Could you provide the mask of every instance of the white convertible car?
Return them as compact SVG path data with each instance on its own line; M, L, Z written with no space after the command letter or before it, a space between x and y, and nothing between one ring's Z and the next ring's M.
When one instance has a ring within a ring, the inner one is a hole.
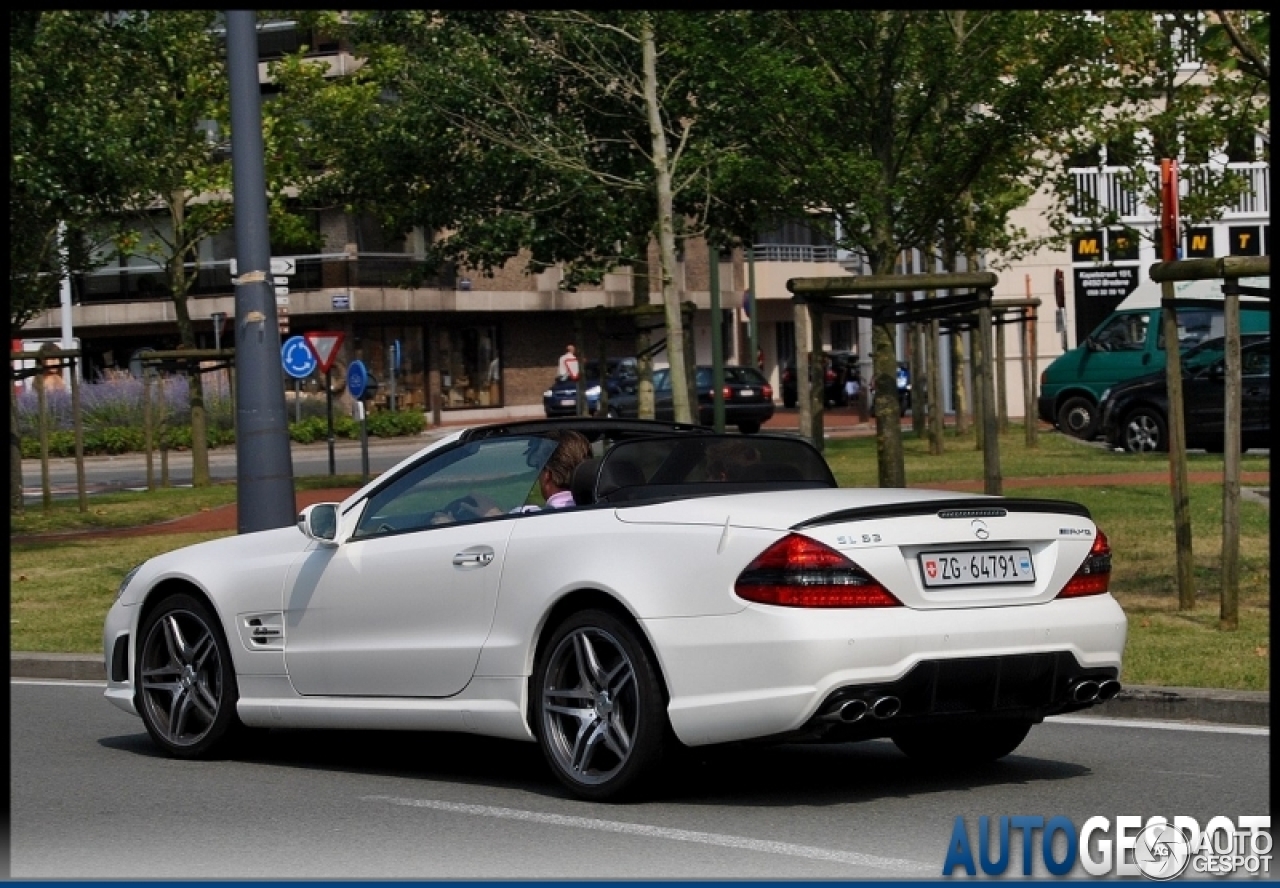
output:
M841 489L818 450L797 436L723 435L685 425L634 420L565 419L510 422L456 431L399 464L343 502L309 506L292 526L215 540L154 557L126 576L103 627L109 701L141 717L156 745L178 758L216 755L258 728L330 728L467 732L539 743L553 772L576 796L601 800L642 790L667 755L685 746L764 740L843 742L888 737L907 755L944 763L986 762L1009 754L1044 717L1083 709L1117 694L1126 618L1108 589L1112 554L1105 536L1080 504L913 489ZM540 510L539 474L565 428L585 434L593 451L572 476L575 507Z

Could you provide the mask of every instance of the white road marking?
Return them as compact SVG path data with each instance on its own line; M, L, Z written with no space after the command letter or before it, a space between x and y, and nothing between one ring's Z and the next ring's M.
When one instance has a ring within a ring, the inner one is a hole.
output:
M1259 726L1244 726L1220 724L1175 722L1167 721L1090 717L1069 715L1051 717L1046 723L1052 722L1070 724L1181 731L1226 734L1238 734L1258 736L1269 736L1269 727Z
M106 682L101 680L82 680L48 679L33 678L29 679L19 678L11 678L11 684L18 685L47 685L77 687L93 687L106 689Z
M413 799L379 795L363 797L363 801L379 802L408 807L423 808L451 813L488 817L686 842L840 863L863 867L908 872L936 872L939 866L910 860L834 850L825 848L728 835L582 817L562 815L499 807L448 802L426 799Z

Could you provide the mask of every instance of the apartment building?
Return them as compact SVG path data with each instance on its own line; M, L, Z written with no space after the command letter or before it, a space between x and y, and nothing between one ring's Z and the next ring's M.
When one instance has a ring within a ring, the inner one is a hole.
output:
M318 253L304 255L273 251L281 338L316 331L339 331L345 336L334 374L339 382L346 363L361 359L379 384L374 404L387 405L393 384L397 406L455 418L542 415L541 398L566 343L573 341L587 358L631 354L634 342L626 325L592 309L626 307L633 303L630 274L624 269L606 276L601 286L562 290L558 270L526 275L518 257L492 277L451 268L432 279L407 281L420 262L428 233L417 230L401 240L387 240L371 221L332 210L315 214L323 245ZM996 299L1033 297L1042 300L1033 340L1040 367L1085 336L1146 274L1155 257L1157 219L1122 185L1124 168L1100 152L1073 169L1081 204L1116 208L1122 228L1094 231L1082 214L1069 250L1040 252L999 273ZM713 326L724 334L726 360L737 363L761 362L780 399L780 369L795 353L794 321L787 279L857 274L858 261L800 221L760 233L753 247L720 257L720 324L711 319L709 254L704 241L685 243L675 278L681 299L698 305L691 332L697 361L710 362ZM163 269L132 256L73 280L71 326L85 353L87 379L109 368L137 367L142 353L176 347L178 337L173 307L163 288ZM1261 142L1225 162L1249 177L1251 187L1218 223L1185 231L1183 256L1269 255L1269 144ZM200 244L198 278L189 302L201 347L234 346L234 235L229 230ZM264 26L259 38L260 77L268 93L267 62L306 43L338 73L356 62L342 45L299 33L290 22ZM826 349L857 351L869 376L870 328L866 321L826 316L821 336ZM1008 415L1023 414L1020 338L1012 329L998 328L1005 342ZM28 340L59 339L63 320L60 306L38 316L26 328ZM1046 195L1038 195L1010 221L1033 234L1044 232ZM1060 330L1054 310L1054 277L1060 270L1067 280L1066 326ZM902 256L900 272L923 271L920 255ZM938 354L945 373L950 373L951 355L945 341ZM321 391L324 381L315 376L299 384L312 393ZM759 353L750 355L748 331L754 319ZM905 359L909 339L899 331L899 357ZM945 410L952 410L950 391L943 393Z

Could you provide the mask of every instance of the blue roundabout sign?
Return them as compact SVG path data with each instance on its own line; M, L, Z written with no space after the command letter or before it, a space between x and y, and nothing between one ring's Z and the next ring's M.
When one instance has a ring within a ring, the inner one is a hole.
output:
M301 379L309 377L317 368L318 362L312 350L303 336L297 335L291 337L282 344L281 351L283 368L292 378Z

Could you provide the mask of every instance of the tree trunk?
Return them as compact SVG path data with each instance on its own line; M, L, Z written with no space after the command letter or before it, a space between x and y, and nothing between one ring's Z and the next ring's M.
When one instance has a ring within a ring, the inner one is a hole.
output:
M21 441L19 433L17 396L17 392L11 375L10 389L11 411L10 440L11 490L11 514L20 515L24 513L24 506Z
M650 348L652 337L647 317L637 314L633 316L635 324L635 353L637 357L637 414L639 418L653 419L655 414L652 376L653 362ZM649 259L650 234L646 231L643 236L637 236L634 251L638 258L632 263L632 290L633 306L639 308L650 304L650 268Z
M680 302L674 278L676 259L672 181L664 127L660 112L657 84L655 37L651 20L646 19L642 27L642 43L645 99L652 141L658 208L658 234L661 283L667 332L667 350L675 422L693 423L689 394L689 375L685 357L685 337Z
M194 349L197 345L189 311L188 296L190 281L185 271L184 258L191 249L186 246L185 225L185 195L179 191L170 196L170 206L175 246L169 260L170 295L174 306L181 348ZM192 487L208 487L211 482L209 469L207 424L202 377L198 366L188 367L188 379L192 450Z

